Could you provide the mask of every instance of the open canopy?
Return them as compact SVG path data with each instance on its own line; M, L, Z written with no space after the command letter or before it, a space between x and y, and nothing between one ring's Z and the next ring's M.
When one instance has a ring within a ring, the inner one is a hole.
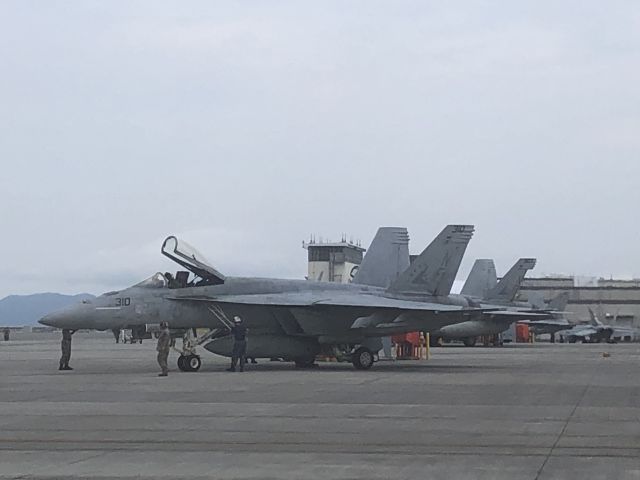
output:
M205 284L220 284L224 283L226 277L210 265L206 258L190 245L174 236L169 236L164 241L161 250L162 254L166 256L202 279Z

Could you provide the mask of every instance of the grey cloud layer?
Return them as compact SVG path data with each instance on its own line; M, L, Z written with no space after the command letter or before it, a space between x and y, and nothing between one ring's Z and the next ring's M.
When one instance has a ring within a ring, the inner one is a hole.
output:
M444 6L439 2L270 2L234 4L225 2L41 3L15 2L0 5L0 156L4 170L0 180L0 203L5 259L0 295L48 290L100 292L170 267L159 255L160 240L170 233L182 233L228 273L302 277L306 259L299 242L313 232L336 238L342 231L368 242L379 224L408 225L417 251L447 222L475 222L478 230L462 270L468 270L474 256L494 256L500 270L520 255L538 256L538 272L616 275L640 275L639 230L634 213L640 194L636 184L640 171L639 77L640 13L636 2L471 2Z

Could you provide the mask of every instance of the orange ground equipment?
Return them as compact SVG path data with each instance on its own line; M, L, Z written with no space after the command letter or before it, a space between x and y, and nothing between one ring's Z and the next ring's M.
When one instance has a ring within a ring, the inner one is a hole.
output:
M518 323L516 326L516 342L519 343L530 343L530 335L529 326L525 324Z
M392 341L395 347L396 360L413 360L428 359L429 357L428 334L425 335L421 332L412 332L404 334L392 336Z

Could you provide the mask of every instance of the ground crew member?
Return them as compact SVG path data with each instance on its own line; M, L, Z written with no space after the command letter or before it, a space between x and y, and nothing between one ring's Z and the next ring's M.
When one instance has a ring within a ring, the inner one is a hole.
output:
M115 328L117 329L113 329L112 332L114 336L116 343L118 343L120 342L122 330L119 328Z
M71 351L72 335L75 331L67 329L62 329L62 337L61 346L62 354L59 365L59 370L74 370L69 365L71 355Z
M239 316L234 316L234 326L230 329L234 339L232 354L231 367L227 371L234 372L237 364L239 360L240 373L244 371L245 358L246 352L246 343L247 329L242 320Z
M157 353L158 351L157 359L158 363L161 368L161 373L157 376L168 376L168 357L170 349L171 343L171 338L170 333L167 322L161 322L160 327L161 327L161 331L158 337L157 344Z
M5 328L4 331L4 341L9 341L10 335L10 330L9 328Z

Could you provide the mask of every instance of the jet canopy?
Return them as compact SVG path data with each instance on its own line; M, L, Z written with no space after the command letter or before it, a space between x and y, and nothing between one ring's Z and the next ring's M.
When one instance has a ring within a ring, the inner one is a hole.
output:
M169 236L164 241L161 249L161 253L202 279L201 284L214 285L224 283L226 277L210 265L206 258L193 247L187 243L174 236Z
M166 278L162 273L158 272L152 276L133 286L140 288L151 288L149 289L156 288L154 289L164 288L168 287L168 282Z

